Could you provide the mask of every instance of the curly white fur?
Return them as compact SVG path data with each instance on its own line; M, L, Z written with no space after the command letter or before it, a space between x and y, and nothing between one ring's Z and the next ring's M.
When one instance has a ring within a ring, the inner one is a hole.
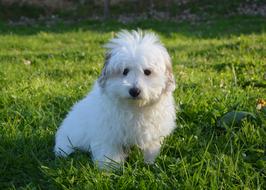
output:
M106 45L107 51L106 61L101 75L94 85L93 89L86 97L75 105L67 116L58 130L56 135L55 154L59 156L66 156L73 152L76 148L87 151L91 151L93 160L98 163L100 167L104 167L108 163L114 161L118 163L122 163L126 156L128 148L135 144L143 150L145 162L153 163L160 150L162 139L171 133L175 127L175 110L174 101L172 93L175 88L174 80L170 58L164 47L153 33L146 33L139 31L122 31ZM136 97L132 97L129 92L131 88L137 88L140 92ZM149 70L150 74L145 75L145 70Z

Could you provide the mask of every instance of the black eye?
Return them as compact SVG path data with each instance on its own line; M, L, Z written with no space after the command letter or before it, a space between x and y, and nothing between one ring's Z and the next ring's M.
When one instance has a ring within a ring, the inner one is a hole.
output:
M151 72L149 69L145 69L144 72L144 74L148 76L149 74L150 76Z
M127 67L125 70L124 68L123 75L126 76L128 74L129 70Z

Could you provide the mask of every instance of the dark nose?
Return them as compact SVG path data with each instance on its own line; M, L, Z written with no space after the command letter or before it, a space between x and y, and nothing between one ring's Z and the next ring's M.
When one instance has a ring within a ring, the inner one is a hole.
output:
M138 88L134 88L136 87L132 88L129 90L129 94L133 97L135 98L136 97L140 94L141 90Z

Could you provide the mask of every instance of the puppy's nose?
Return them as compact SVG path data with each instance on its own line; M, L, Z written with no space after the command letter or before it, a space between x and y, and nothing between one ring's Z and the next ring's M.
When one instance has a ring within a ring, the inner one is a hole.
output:
M141 90L139 88L133 87L135 88L131 88L129 91L129 94L133 97L135 98L136 97L140 94Z

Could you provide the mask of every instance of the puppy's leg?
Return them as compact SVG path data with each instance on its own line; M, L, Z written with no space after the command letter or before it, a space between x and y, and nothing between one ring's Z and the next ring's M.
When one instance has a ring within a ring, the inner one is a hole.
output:
M120 166L119 164L123 163L125 158L125 154L122 147L120 146L113 145L109 144L102 144L97 146L93 145L91 146L91 150L94 162L102 169L104 168L106 169L114 167L116 168Z
M58 134L56 139L56 143L54 149L55 154L56 156L60 156L65 157L72 153L74 150L74 148L72 144L71 145L71 140L67 137L66 136L62 136L62 134Z
M153 164L156 158L160 152L161 144L160 140L156 141L153 141L146 144L145 145L142 149L143 151L144 157L144 161L149 164Z

